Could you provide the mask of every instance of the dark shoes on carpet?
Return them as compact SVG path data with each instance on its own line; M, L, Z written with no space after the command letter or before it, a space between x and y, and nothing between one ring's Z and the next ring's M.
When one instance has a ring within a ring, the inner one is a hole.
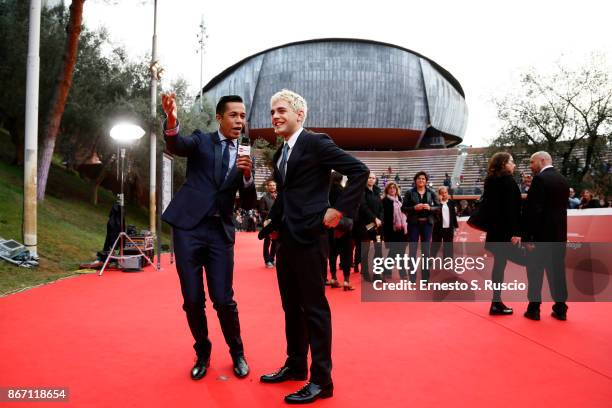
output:
M509 315L513 314L513 309L509 307L508 307L502 302L492 302L489 312L489 315Z
M194 380L199 380L205 376L207 372L210 362L209 358L202 358L198 357L196 362L191 371L191 378Z
M333 396L333 383L329 383L325 385L319 385L311 382L307 382L300 390L286 396L285 397L285 402L292 404L302 404L311 403L319 399L329 398Z
M292 368L293 367L284 366L275 372L268 374L263 375L260 377L260 381L266 383L278 383L290 380L298 380L302 381L307 379L308 375L307 369L300 370Z
M292 404L304 404L313 402L320 398L328 398L333 396L333 384L331 381L327 384L321 385L311 382L306 383L300 390L285 396L285 402ZM278 383L291 380L305 380L308 376L308 371L306 368L298 369L291 367L285 365L273 373L262 375L260 378L261 382L268 383Z
M557 302L552 306L553 312L552 310L551 316L556 319L562 321L566 321L567 319L567 310L568 308L566 304L562 302Z
M210 359L198 357L195 364L191 370L190 375L193 380L199 380L203 378L206 374L208 368L210 364ZM243 355L235 357L232 357L234 374L239 378L243 378L247 376L249 372L249 367Z
M240 356L234 357L232 358L233 362L233 369L234 373L238 378L242 378L246 377L249 373L249 367L243 355Z
M530 302L527 309L524 314L524 318L525 317L531 320L538 321L540 320L540 303L538 302Z
M567 321L567 312L568 306L563 302L556 302L553 306L551 316L556 319L562 321ZM540 302L530 302L526 311L524 314L525 317L531 320L538 321L540 320Z

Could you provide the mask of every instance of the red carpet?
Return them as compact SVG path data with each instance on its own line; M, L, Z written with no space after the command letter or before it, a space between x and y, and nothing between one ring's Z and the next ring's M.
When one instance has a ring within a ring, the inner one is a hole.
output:
M252 374L243 381L233 377L230 358L211 304L207 307L213 347L211 366L206 378L196 383L188 377L194 356L174 267L166 262L161 272L148 269L140 273L106 272L102 278L94 275L79 276L0 299L0 387L69 387L69 404L39 403L0 403L4 406L147 407L258 407L283 406L282 397L298 388L302 383L259 384L258 376L278 367L285 359L283 319L274 271L264 268L256 235L242 233L237 238L235 286L247 356ZM612 303L571 303L567 322L559 322L549 317L550 305L542 305L542 322L533 322L521 317L525 304L512 304L517 314L509 317L489 318L487 303L360 303L359 290L350 293L328 288L333 322L335 397L315 403L322 407L425 407L456 406L483 407L611 407L612 401Z

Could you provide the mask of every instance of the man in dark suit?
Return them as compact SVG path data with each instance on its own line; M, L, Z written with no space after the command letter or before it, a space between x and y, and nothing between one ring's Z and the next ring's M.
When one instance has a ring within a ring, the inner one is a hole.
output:
M262 220L266 220L273 205L277 195L277 190L276 183L273 179L266 182L266 192L259 201L259 212ZM276 240L272 240L269 235L266 235L264 239L263 248L263 257L267 268L273 268L276 254L277 244Z
M239 96L233 95L221 97L216 108L216 119L219 125L218 131L206 134L196 130L189 136L180 136L175 94L164 94L161 99L167 116L164 132L167 150L172 154L187 157L187 169L186 180L163 214L162 219L172 225L178 273L184 302L183 306L191 332L195 340L194 348L198 359L191 372L192 379L197 380L205 376L209 362L211 349L205 312L205 299L202 266L205 270L209 295L217 313L225 340L229 347L235 375L244 378L250 370L245 359L236 302L233 298L233 271L235 232L232 216L236 194L239 190L243 208L253 208L256 204L256 191L251 171L252 163L249 156L237 154L237 142L245 123L245 106Z
M533 243L531 260L527 265L529 306L524 316L535 321L540 319L541 292L543 281L544 270L546 271L550 292L554 301L552 316L559 320L566 320L567 304L567 291L565 271L565 258L567 235L567 205L569 194L569 186L567 181L552 165L552 158L547 152L541 151L532 155L530 161L530 167L534 175L532 183L527 196L527 202L525 208L525 240Z
M440 203L440 207L435 211L435 219L432 236L431 252L429 256L436 257L440 247L443 245L443 258L453 258L453 246L454 232L458 225L455 202L449 199L448 187L443 186L438 189L438 194Z
M271 120L276 134L282 136L285 141L273 158L274 176L278 186L278 194L265 225L278 231L279 245L277 253L277 275L282 305L285 315L285 327L288 356L284 364L277 372L261 376L261 382L274 383L290 380L302 380L307 378L307 355L310 347L312 360L310 371L310 380L302 389L285 397L287 403L306 403L333 396L331 349L331 313L325 294L324 275L328 253L328 240L326 228L335 228L343 217L352 218L361 197L368 174L368 168L358 160L337 147L328 135L315 133L302 129L307 113L306 101L299 95L291 91L282 90L271 97ZM349 178L345 188L333 207L329 206L328 195L332 168Z

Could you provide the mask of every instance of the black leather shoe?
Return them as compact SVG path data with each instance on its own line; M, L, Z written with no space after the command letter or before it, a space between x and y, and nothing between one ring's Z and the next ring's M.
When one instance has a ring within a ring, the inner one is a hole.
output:
M244 357L245 356L237 356L239 357L234 357L232 358L233 362L233 370L235 374L238 378L242 378L246 377L249 373L249 367Z
M562 302L557 302L552 306L553 312L552 310L551 316L556 319L562 321L566 321L567 319L567 310L568 308L566 304Z
M297 380L301 381L306 380L308 375L307 370L299 371L288 366L284 366L275 372L268 374L263 375L260 377L260 381L266 383L278 383L290 380Z
M513 309L507 306L501 302L492 302L489 312L490 315L509 315L513 314Z
M525 311L524 316L525 317L531 320L538 321L540 320L540 310L538 309L529 309L529 308Z
M566 321L567 319L567 314L565 313L557 312L553 310L551 314L552 317L558 320L562 321Z
M191 371L191 378L194 380L199 380L205 376L207 372L207 369L209 366L210 361L209 358L203 359L205 358L198 358L194 366Z
M311 403L320 398L329 398L333 396L333 383L330 382L329 384L322 386L316 384L308 381L304 387L294 393L287 395L284 399L286 403L293 404L300 404Z

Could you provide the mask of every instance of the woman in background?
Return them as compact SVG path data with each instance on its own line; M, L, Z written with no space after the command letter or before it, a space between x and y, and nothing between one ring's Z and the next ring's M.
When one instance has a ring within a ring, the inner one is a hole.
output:
M402 204L398 185L394 182L389 182L385 187L384 192L384 196L382 200L384 217L383 228L383 238L385 242L385 246L389 249L388 258L395 258L398 254L402 257L404 256L407 244L407 220L406 216L401 210ZM403 269L399 269L399 274L402 279L407 278L407 272ZM387 271L385 277L391 277L391 271Z
M421 242L421 249L424 259L429 257L431 239L434 221L434 212L439 206L438 198L435 192L427 187L428 177L427 173L423 171L418 171L414 177L414 187L405 194L402 209L407 215L408 221L409 243L409 253L411 258L417 259L417 250L419 239ZM422 275L421 279L425 281L429 281L429 269L426 262L422 267ZM411 282L416 282L416 271L411 271L410 278Z
M494 284L501 284L504 280L504 273L507 262L512 250L510 243L517 245L521 243L520 232L521 208L521 192L513 176L515 164L511 155L506 152L497 152L490 158L487 173L484 184L484 194L486 202L486 218L490 220L486 238L485 248L492 252L494 256L494 260L492 272L492 280ZM494 290L489 315L509 315L513 313L512 308L505 306L501 299L501 290Z

